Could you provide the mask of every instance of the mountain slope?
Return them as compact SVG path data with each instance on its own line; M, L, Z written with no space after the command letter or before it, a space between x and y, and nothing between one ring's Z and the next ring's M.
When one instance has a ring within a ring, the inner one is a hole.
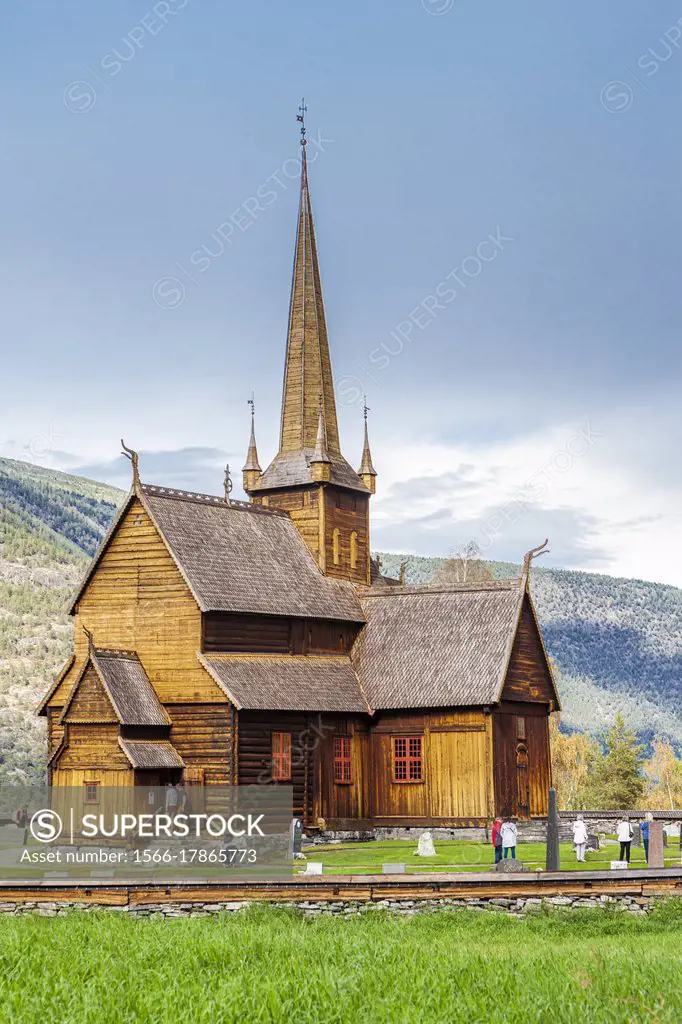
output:
M45 763L44 721L34 717L35 706L70 651L72 643L72 623L65 613L68 598L121 501L123 492L94 482L7 459L0 459L0 783L8 778L38 782L42 779Z
M123 492L100 483L0 458L0 783L8 777L39 781L45 768L43 722L34 716L34 707L69 654L72 641L72 622L65 613L69 595L123 499ZM547 647L557 669L563 707L562 722L568 728L598 732L620 710L645 742L660 733L682 745L682 590L670 586L578 572L537 568L532 573L531 586ZM428 582L443 560L387 553L382 556L384 573L398 577L401 560L407 560L407 582ZM490 563L495 577L518 575L519 565Z

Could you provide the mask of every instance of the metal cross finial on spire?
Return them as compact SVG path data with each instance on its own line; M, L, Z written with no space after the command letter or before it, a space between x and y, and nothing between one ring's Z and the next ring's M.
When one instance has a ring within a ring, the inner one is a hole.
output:
M233 483L231 478L229 462L225 467L224 484L224 494L226 505L231 505L231 497L230 497L233 487Z
M301 146L305 147L307 144L306 134L305 117L308 108L307 108L304 97L299 108L299 113L297 116L297 121L301 123Z
M250 407L252 420L255 416L255 398L254 393L252 390L250 397L247 401L247 403Z
M363 413L365 422L366 422L368 417L367 416L368 412L372 410L368 406L366 400L366 395L363 395Z

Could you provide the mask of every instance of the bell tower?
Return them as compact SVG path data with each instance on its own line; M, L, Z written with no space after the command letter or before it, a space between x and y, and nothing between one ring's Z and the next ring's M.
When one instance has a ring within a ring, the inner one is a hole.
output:
M365 435L360 471L356 472L341 454L332 370L308 178L305 116L307 107L303 101L298 117L301 127L301 183L284 373L279 449L269 466L262 473L257 457L252 417L251 441L244 470L244 489L254 503L278 507L288 511L324 573L360 584L370 583L369 497L375 492L376 475L370 455L365 406Z

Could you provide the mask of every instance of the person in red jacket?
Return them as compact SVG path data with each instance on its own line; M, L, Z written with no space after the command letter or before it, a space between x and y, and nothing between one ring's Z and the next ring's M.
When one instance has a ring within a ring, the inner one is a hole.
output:
M495 864L499 863L502 858L502 838L501 833L502 819L498 817L494 820L491 835L491 840L494 846L495 856Z

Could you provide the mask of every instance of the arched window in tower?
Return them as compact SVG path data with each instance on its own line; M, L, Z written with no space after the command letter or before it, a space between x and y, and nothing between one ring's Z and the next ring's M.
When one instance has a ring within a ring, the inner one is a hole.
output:
M358 556L358 535L356 531L353 531L350 536L350 565L352 569L357 568Z
M333 532L333 565L340 565L340 530L336 527Z

